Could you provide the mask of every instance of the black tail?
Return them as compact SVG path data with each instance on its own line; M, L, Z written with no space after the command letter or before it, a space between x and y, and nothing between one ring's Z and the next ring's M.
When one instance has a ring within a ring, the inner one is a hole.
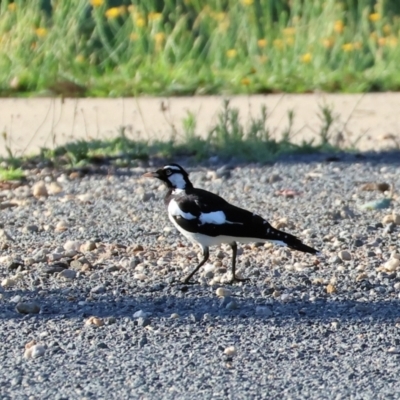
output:
M285 232L280 231L276 229L273 229L273 230L269 232L269 240L273 240L280 241L286 244L289 248L303 252L312 254L316 254L320 252L319 251L311 247L304 244L301 240L294 236Z

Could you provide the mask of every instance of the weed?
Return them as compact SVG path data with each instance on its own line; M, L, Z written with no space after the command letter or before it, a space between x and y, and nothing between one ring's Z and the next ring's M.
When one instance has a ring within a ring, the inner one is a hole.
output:
M11 168L13 167L8 168L0 167L0 181L7 181L20 180L25 178L25 175L22 169L18 168Z

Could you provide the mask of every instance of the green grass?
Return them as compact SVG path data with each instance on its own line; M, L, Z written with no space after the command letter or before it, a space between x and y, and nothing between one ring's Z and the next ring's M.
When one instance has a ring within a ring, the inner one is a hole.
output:
M25 174L21 168L14 168L10 167L8 168L0 167L0 181L9 181L20 180L25 178Z
M1 161L10 168L3 171L15 176L23 172L17 167L28 168L38 164L52 166L59 168L78 168L93 165L112 165L120 167L127 167L137 165L139 161L158 157L172 162L179 157L186 157L188 161L196 162L209 159L216 156L221 160L230 160L267 163L275 161L278 157L290 154L298 154L322 152L334 152L344 149L335 143L335 135L339 132L332 129L334 124L340 122L329 106L320 106L320 126L315 139L296 144L293 137L298 133L293 130L295 116L292 111L288 111L286 128L278 135L273 135L268 126L268 116L267 109L263 106L260 110L257 117L253 117L245 126L241 121L239 110L231 106L229 101L225 101L215 124L211 126L205 137L199 135L196 128L197 124L196 116L189 112L182 122L183 136L175 135L168 141L138 141L128 137L125 129L120 128L118 137L107 140L83 140L72 142L54 149L43 148L39 154L18 158L14 157L9 147L9 156ZM339 131L345 128L339 125Z
M39 4L47 2L17 0L11 2L4 0L0 4L0 94L4 96L22 95L47 91L65 96L129 96L141 94L186 94L234 93L303 92L318 90L349 92L396 90L400 89L400 46L399 39L400 17L400 3L396 0L241 0L177 0L125 1L122 8L111 7L123 2L105 2L93 0L51 1L52 6L43 11Z

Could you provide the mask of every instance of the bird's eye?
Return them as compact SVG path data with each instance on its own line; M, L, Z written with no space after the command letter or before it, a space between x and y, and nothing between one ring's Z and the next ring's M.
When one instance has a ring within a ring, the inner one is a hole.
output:
M171 169L166 169L165 172L167 176L170 176L172 173Z

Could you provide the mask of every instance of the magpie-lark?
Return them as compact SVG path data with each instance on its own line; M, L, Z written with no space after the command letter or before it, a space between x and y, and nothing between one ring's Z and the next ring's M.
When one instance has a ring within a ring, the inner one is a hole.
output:
M272 242L276 244L307 253L318 254L318 251L302 243L301 240L290 234L275 229L262 217L246 210L230 204L219 196L205 190L194 188L189 179L188 173L178 164L168 164L156 171L144 174L145 177L159 178L169 188L164 200L168 208L168 216L177 229L188 239L202 248L203 259L189 275L182 281L187 284L192 276L205 264L209 257L209 247L225 243L229 244L233 251L232 260L232 282L246 280L238 278L235 271L237 250L237 242L243 243L260 242Z

